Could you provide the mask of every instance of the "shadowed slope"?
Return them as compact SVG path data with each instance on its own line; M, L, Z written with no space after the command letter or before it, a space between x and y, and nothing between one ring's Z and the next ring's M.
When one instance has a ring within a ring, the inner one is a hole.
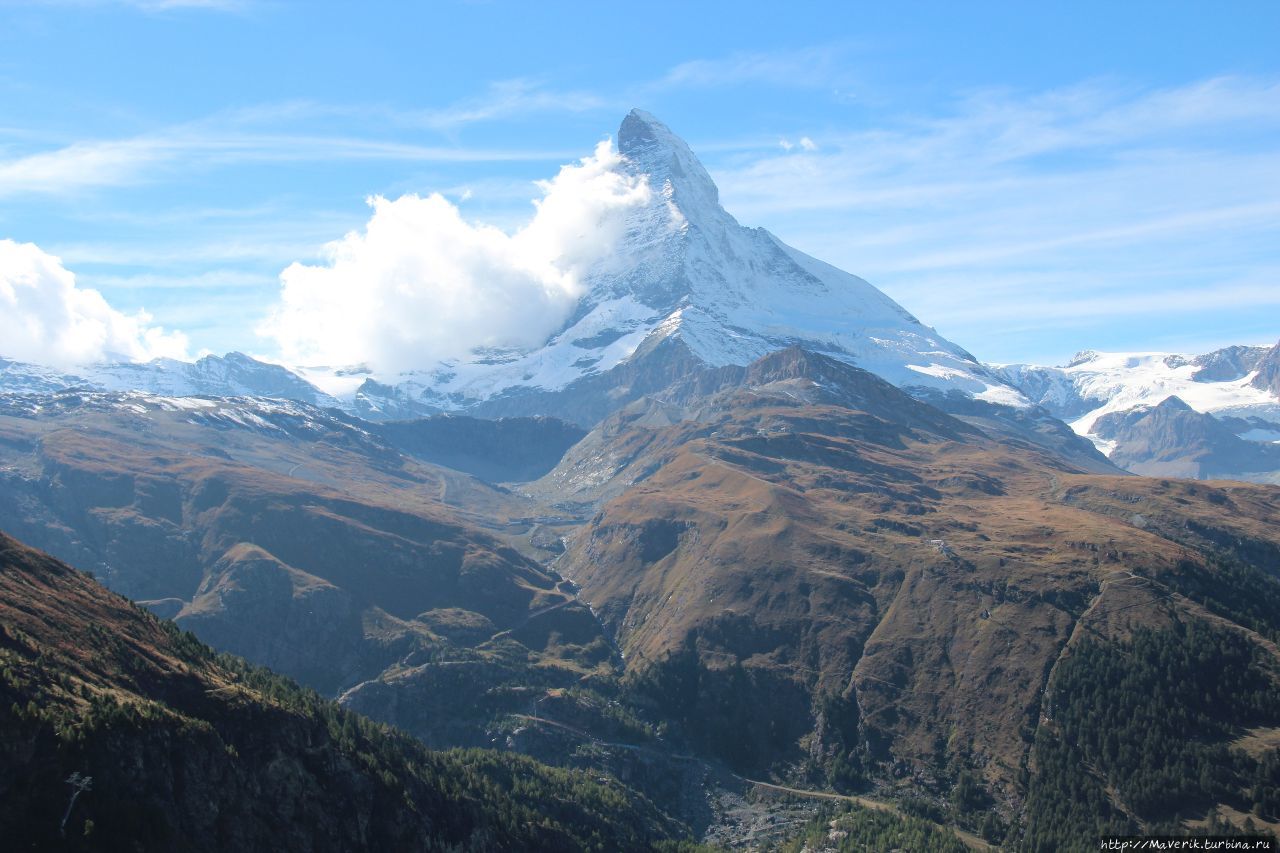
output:
M644 801L614 782L543 767L526 759L482 753L430 753L411 739L370 723L277 676L222 656L69 568L0 534L0 831L8 849L287 850L585 849L640 849L674 829ZM67 809L71 789L63 782L73 772L92 778L92 785ZM59 831L65 810L66 837Z

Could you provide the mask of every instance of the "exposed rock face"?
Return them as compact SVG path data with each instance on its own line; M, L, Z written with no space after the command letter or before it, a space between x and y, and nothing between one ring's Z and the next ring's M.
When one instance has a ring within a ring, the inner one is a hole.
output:
M1175 395L1152 408L1141 408L1100 417L1095 426L1095 434L1116 444L1110 457L1113 462L1133 472L1149 476L1168 476L1204 479L1223 478L1260 478L1280 468L1280 446L1241 439L1226 425L1211 415L1195 412Z
M1250 346L1231 346L1197 357L1192 361L1198 368L1191 377L1197 382L1220 382L1240 379L1257 368L1258 364L1267 353L1269 348Z
M1280 396L1280 342L1272 348L1256 363L1257 374L1252 382L1253 386Z

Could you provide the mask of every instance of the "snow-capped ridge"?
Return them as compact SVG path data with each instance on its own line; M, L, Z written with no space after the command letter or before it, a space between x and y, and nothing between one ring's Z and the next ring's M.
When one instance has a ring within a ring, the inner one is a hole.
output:
M1174 476L1231 476L1253 478L1280 477L1256 467L1261 459L1274 459L1271 451L1261 455L1248 448L1249 443L1270 445L1280 433L1280 343L1273 346L1229 346L1204 354L1153 352L1082 352L1061 368L1019 364L994 367L1005 380L1019 387L1029 398L1069 424L1079 434L1086 437L1113 460L1123 460L1130 470ZM1204 425L1193 442L1190 431L1185 433L1187 459L1174 460L1173 433L1160 436L1163 460L1145 459L1154 439L1133 429L1136 424L1150 430L1160 415L1181 415L1180 423ZM1194 461L1201 456L1214 459L1219 466L1230 464L1254 466L1213 469ZM1133 445L1116 444L1118 436ZM1198 420L1187 417L1192 414L1205 416ZM1128 432L1116 432L1120 425Z
M260 361L242 353L233 352L223 356L207 355L192 363L163 357L146 362L118 361L86 365L73 372L60 372L39 366L0 358L0 393L44 393L75 389L104 392L140 392L171 397L255 397L298 401L320 406L339 407L339 401L284 367Z
M719 206L719 191L713 180L687 143L651 114L638 108L629 112L620 125L617 137L618 150L632 165L636 172L647 175L655 188L660 189L669 183L678 202Z

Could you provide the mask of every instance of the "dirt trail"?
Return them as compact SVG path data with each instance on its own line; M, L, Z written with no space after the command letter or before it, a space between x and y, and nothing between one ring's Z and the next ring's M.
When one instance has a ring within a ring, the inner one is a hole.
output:
M529 613L517 624L509 628L500 631L492 635L488 642L500 639L523 627L536 618L545 614L562 608L578 601L576 594L572 596L567 596L553 605L549 605Z

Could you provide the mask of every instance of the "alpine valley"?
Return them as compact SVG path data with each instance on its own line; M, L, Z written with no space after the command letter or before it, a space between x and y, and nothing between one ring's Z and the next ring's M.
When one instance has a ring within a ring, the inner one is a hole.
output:
M362 366L283 368L236 353L189 362L106 363L65 371L0 359L0 763L0 832L26 849L694 849L697 844L744 848L1094 850L1099 834L1280 832L1280 347L1234 347L1201 356L1084 353L1065 368L984 364L861 280L735 221L692 150L655 117L636 109L618 128L619 171L649 187L648 201L629 210L618 249L591 269L570 319L538 347L483 351L386 376ZM74 798L65 776L95 780Z

